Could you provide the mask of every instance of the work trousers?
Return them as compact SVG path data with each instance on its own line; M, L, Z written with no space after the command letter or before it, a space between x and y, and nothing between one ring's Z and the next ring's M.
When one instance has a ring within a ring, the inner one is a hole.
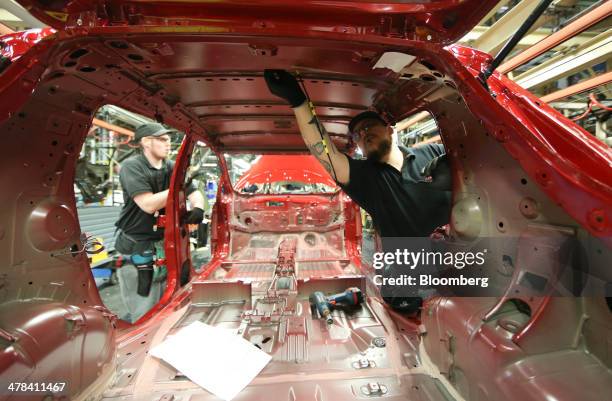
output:
M125 307L128 312L126 316L121 316L122 319L132 322L136 321L152 308L160 299L166 287L166 270L165 266L156 266L154 262L157 259L164 259L163 240L158 242L140 243L133 244L128 242L128 246L119 245L118 250L128 251L135 250L142 253L135 253L130 255L124 254L125 258L133 263L123 265L117 272L117 276L120 288L121 297ZM152 279L149 276L150 290L146 296L139 295L139 283L138 270L134 265L147 266L152 266L153 272Z
M153 307L160 299L166 287L166 280L151 283L151 288L148 296L144 297L137 293L138 281L138 275L136 267L131 264L127 264L117 270L117 275L119 283L122 300L128 312L128 316L122 316L121 318L131 322L135 322Z

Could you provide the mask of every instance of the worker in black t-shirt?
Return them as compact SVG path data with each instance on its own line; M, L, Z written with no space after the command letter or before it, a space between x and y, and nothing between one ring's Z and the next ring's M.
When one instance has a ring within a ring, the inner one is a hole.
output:
M264 77L272 94L287 100L293 109L303 138L310 151L351 198L371 215L376 229L382 238L389 237L428 237L437 227L447 224L450 218L451 202L451 183L450 174L443 145L428 144L412 148L400 147L393 139L393 130L378 113L367 111L357 115L349 122L349 132L367 159L356 160L338 151L328 135L314 117L305 95L294 76L283 70L265 70ZM412 298L398 297L398 299L386 299L397 309L413 311L420 307L421 301L419 297Z
M168 159L171 143L171 137L176 131L168 129L161 124L151 123L138 127L134 136L134 142L139 143L142 151L122 163L120 173L120 182L123 192L124 204L118 220L115 224L119 231L115 244L117 251L129 257L134 266L125 266L118 270L118 276L122 298L130 316L131 321L135 321L150 309L160 298L165 288L165 267L155 266L154 262L163 252L164 229L156 227L157 216L164 213L174 162ZM197 224L203 221L203 214L204 201L202 193L192 185L185 190L192 207L183 220L187 224Z

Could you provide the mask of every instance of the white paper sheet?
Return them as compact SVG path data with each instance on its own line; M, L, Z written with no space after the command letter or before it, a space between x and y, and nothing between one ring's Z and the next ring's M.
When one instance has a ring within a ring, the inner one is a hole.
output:
M383 68L387 68L397 73L410 64L416 59L414 56L402 53L396 52L385 52L379 59L372 69Z
M151 349L150 354L167 362L195 383L222 399L229 401L247 386L267 364L271 360L271 356L259 349L242 337L233 333L227 329L214 327L197 321L179 330L175 335L170 336L162 343Z

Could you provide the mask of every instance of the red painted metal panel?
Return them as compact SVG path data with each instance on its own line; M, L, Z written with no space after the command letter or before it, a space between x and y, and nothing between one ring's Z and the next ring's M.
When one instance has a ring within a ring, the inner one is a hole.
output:
M335 183L328 173L314 157L309 155L294 155L290 156L280 155L264 155L236 182L235 189L239 191L243 189L246 184L285 181L295 181L311 183L319 183L327 185L331 187L336 187Z
M44 38L54 33L55 29L48 28L32 29L8 34L0 37L0 42L3 42L4 44L0 52L2 56L9 58L13 61L17 59L26 52L34 45Z
M308 0L297 2L274 0L248 1L244 0L206 1L160 1L122 0L104 3L94 0L63 1L17 0L37 18L56 29L72 27L123 25L158 25L162 24L211 26L215 21L222 21L233 27L258 25L262 28L276 27L286 24L290 26L305 25L317 30L360 33L367 32L385 36L412 38L428 42L453 43L467 33L496 4L497 0L441 0L405 2L401 1L368 1Z

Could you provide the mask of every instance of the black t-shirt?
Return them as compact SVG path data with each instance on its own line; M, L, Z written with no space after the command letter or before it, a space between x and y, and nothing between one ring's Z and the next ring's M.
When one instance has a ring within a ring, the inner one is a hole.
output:
M422 172L431 160L446 153L442 144L427 144L412 148L400 147L404 157L401 173L389 164L365 160L356 160L349 157L349 185L340 185L351 198L371 215L375 226L381 237L427 237L438 227L447 224L450 218L451 204L451 188L450 183L442 185L427 179Z
M133 197L139 194L150 192L154 194L168 189L174 166L174 162L169 160L164 161L160 169L154 168L142 153L125 160L122 164L120 172L120 183L123 190L124 204L118 220L115 225L135 240L142 241L157 241L163 238L164 231L160 228L156 231L152 230L157 220L155 216L144 211L135 203ZM192 185L187 191L187 195L196 190ZM159 214L164 214L164 209L160 209Z

